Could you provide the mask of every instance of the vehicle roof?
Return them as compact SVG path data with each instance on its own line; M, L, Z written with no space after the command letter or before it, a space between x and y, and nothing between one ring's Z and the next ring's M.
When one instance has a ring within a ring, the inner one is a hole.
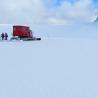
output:
M19 25L13 25L13 27L24 27L29 28L29 26L25 26Z

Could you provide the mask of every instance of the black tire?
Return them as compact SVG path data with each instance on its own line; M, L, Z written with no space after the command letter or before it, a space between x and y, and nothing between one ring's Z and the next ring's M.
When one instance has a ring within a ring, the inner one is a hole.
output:
M41 38L36 38L37 40L41 40Z

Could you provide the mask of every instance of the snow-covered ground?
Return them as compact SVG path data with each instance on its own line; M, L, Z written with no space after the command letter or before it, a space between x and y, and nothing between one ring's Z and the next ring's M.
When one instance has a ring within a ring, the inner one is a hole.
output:
M63 27L45 27L45 30L44 27L39 26L37 30L37 25L35 28L34 26L35 32L45 32L43 33L36 34L42 36L42 40L40 41L28 42L0 42L0 98L98 98L98 29L96 25L92 25L88 26L73 26L71 27L69 26L65 28Z

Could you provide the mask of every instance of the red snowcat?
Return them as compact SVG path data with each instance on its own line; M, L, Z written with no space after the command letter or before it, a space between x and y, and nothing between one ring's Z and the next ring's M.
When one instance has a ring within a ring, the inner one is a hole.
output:
M41 40L41 38L37 38L33 36L33 34L32 29L31 31L29 26L24 26L14 25L13 28L13 32L12 36L14 36L10 39L13 40L19 40L28 41L37 40Z

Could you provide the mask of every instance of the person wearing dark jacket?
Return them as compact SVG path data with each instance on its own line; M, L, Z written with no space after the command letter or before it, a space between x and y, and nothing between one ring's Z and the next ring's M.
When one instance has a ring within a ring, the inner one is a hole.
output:
M5 34L5 40L9 39L8 38L8 34L6 32Z
M2 40L4 40L5 35L4 34L3 32L1 35Z

